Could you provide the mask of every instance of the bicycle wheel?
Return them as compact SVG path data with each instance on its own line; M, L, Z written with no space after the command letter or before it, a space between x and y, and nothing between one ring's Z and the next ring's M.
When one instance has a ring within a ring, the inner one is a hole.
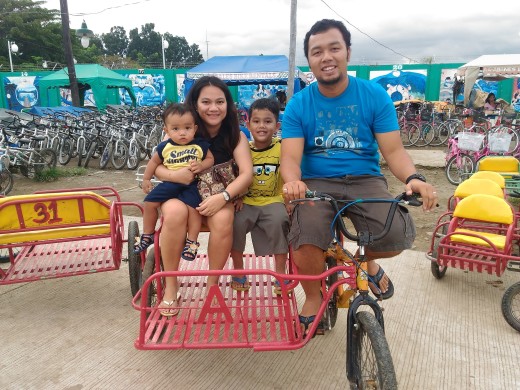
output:
M404 123L400 129L400 133L401 139L403 146L407 147L412 146L411 139L410 141L410 136L411 132L419 131L417 130L419 129L415 129L414 126L418 126L413 123L406 123L404 126Z
M90 161L93 157L96 151L97 147L97 142L95 141L93 141L90 146L86 156L85 159L83 167L88 168L88 165Z
M417 140L414 145L420 147L424 147L429 145L433 139L435 135L435 132L430 123L421 123L419 126L420 131L419 132L419 136Z
M78 141L78 154L77 152L78 161L77 166L79 167L83 166L83 162L87 154L87 153L85 150L86 146L85 144L85 140L82 138L81 137Z
M132 297L136 295L143 283L142 277L141 262L141 258L140 254L134 253L134 245L136 241L140 239L139 227L137 221L130 221L128 227L128 239L127 244L130 285Z
M117 141L114 148L111 158L112 165L117 169L121 169L126 165L128 158L128 149L127 145L123 142L121 141Z
M12 174L8 169L1 169L0 172L0 195L6 195L11 191L13 187L14 181Z
M460 184L464 180L468 178L474 172L475 168L475 163L472 157L467 154L461 153L460 156L455 155L449 159L446 165L445 169L445 173L448 180L451 184L456 185ZM458 159L460 159L460 165L458 165Z
M445 122L439 124L433 128L435 134L431 142L430 143L431 146L439 146L447 144L447 141L449 137L450 131L448 127Z
M35 178L37 173L42 171L44 168L45 163L42 157L38 154L33 154L31 162L24 162L23 165L20 165L20 173L30 179L34 179Z
M419 125L416 123L408 123L406 126L408 133L409 140L410 146L415 146L418 142L421 136L421 131Z
M514 329L520 332L520 281L511 286L507 289L503 296L501 305L502 313L507 323Z
M44 149L43 149L38 152L44 163L44 165L42 169L51 169L56 167L57 160L57 156L54 150L48 148Z
M128 169L133 170L137 169L141 160L140 157L140 148L136 141L131 141L130 144L128 151L128 155L127 166Z
M355 361L353 362L356 368L355 373L356 378L349 378L352 389L383 389L388 390L393 389L397 389L397 381L392 359L387 341L382 327L371 312L361 311L356 314L357 322L357 326L353 327L354 331L352 337L352 341L353 345L347 345L347 348L353 348Z
M327 304L324 317L324 322L328 330L331 330L335 326L338 314L338 292L336 288ZM325 280L325 284L328 291L333 284L338 280L338 276L337 272L328 276ZM337 266L337 262L335 257L331 256L327 256L325 260L325 265L327 270L331 269Z
M464 126L463 122L457 119L450 119L445 122L444 123L449 130L449 137L454 137L457 133L465 131L464 130Z
M61 165L65 165L69 163L72 157L72 153L73 147L71 139L67 138L65 138L61 140L59 149L58 154L58 161Z
M101 155L100 162L99 160L100 168L102 169L106 168L111 157L112 156L113 144L112 142L108 142L105 146Z

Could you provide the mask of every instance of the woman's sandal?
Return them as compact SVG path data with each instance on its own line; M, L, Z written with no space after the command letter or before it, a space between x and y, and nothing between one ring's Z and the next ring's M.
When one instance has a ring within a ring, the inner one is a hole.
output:
M303 333L302 335L303 339L307 338L309 331L309 330L313 323L316 319L316 315L306 316L299 315L298 317L299 317L300 326L303 325ZM324 327L322 322L320 321L312 337L313 338L317 335L324 335Z
M154 234L156 233L151 233L149 234L142 234L139 243L134 245L134 253L138 254L144 251L151 245L154 243Z
M277 280L276 279L273 283L274 287L273 288L273 293L277 295L282 295L282 288L279 281ZM283 284L286 286L290 284L291 282L292 281L287 279L283 281ZM288 294L292 293L292 289L287 289Z
M244 277L232 277L231 286L232 289L236 291L248 291L251 287L249 282L248 281L246 276L242 276Z
M179 306L180 294L178 294L176 299L175 299L171 301L162 300L158 307L159 311L159 312L162 316L169 317L175 316L179 313L180 309L178 306Z
M394 287L392 281L388 277L388 282L387 291L381 294L381 288L379 283L385 274L385 272L380 265L378 272L374 275L369 275L369 282L373 283L377 288L376 292L371 288L372 293L378 298L382 297L383 301L392 297L394 293Z
M193 261L196 258L198 250L200 243L196 241L193 241L189 239L186 239L186 241L184 249L181 255L182 259L189 261Z

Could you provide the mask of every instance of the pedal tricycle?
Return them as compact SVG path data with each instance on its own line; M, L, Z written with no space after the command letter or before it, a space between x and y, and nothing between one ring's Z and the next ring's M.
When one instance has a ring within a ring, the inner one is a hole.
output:
M369 295L369 280L365 248L388 233L397 207L404 204L417 206L423 204L416 198L402 194L394 199L361 199L349 201L336 201L332 196L322 193L309 192L307 198L294 201L295 203L325 201L330 202L336 213L332 226L335 237L328 251L324 253L323 273L316 275L298 275L290 250L288 261L289 274L281 274L271 271L274 267L274 256L259 256L244 254L244 270L233 270L229 260L223 270L208 270L208 259L206 254L199 254L194 261L182 261L179 271L164 272L161 267L160 238L160 226L155 233L153 251L148 252L141 277L143 283L139 293L133 298L133 305L140 313L139 333L134 345L137 349L148 350L220 348L250 348L256 351L278 351L299 349L308 343L320 326L329 331L335 326L339 308L347 308L347 338L346 371L352 389L397 389L397 383L393 362L384 332L384 322L382 310L377 301ZM365 230L354 234L348 230L341 215L347 208L361 202L373 203L390 202L389 211L383 231L377 234ZM323 299L316 317L323 320L312 322L305 337L300 325L295 288L301 280L320 281ZM179 286L178 315L169 317L162 316L158 308L164 285L164 277L177 277ZM236 291L231 288L231 277L246 274L252 288L246 291ZM206 286L206 278L211 275L219 275L219 285ZM347 239L357 243L358 249L355 256L347 247ZM276 284L281 287L281 293L277 294L272 291ZM365 306L370 310L358 310Z
M124 237L124 226L122 210L124 206L136 207L142 211L142 206L131 202L122 202L116 190L110 187L91 187L43 191L25 195L0 197L0 249L7 253L9 264L6 268L0 268L0 285L11 284L116 270L120 268L123 245L128 241ZM138 290L138 284L132 288Z

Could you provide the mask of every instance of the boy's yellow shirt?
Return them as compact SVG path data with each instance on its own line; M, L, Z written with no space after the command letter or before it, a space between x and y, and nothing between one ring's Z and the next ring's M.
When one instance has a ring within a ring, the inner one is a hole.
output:
M283 183L280 172L280 164L281 142L280 138L273 138L270 146L263 149L256 149L251 140L250 147L253 164L253 181L247 192L243 200L244 204L256 206L262 206L274 203L284 203L282 192Z

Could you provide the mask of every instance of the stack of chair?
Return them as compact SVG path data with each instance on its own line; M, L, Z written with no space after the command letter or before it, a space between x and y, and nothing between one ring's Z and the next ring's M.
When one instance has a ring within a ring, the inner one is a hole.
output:
M489 172L484 175L476 174L459 185L448 202L448 209L438 220L437 225L433 233L431 247L427 255L432 261L431 271L434 276L439 279L443 277L448 267L452 267L472 271L492 273L500 276L504 271L512 257L513 246L518 241L516 213L505 198L504 185L504 179L500 174Z

